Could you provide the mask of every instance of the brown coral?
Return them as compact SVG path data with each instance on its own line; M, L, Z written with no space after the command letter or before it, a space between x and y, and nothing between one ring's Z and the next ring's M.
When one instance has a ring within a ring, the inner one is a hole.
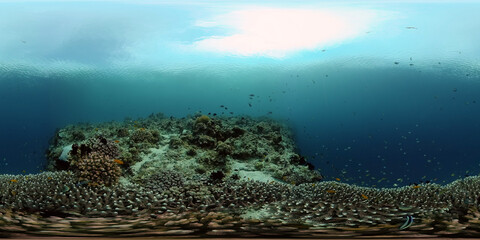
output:
M130 140L136 143L146 143L155 144L159 142L160 140L160 132L157 130L153 130L142 128L138 128L140 129L136 129L132 134L131 133Z
M86 181L91 186L96 186L100 185L111 186L117 183L121 174L121 170L118 161L115 161L107 155L99 152L92 152L85 156L79 158L73 162L73 166L77 175L81 181Z
M211 120L208 116L204 115L202 115L196 118L196 123L206 123L210 121Z
M100 135L95 137L88 139L86 146L90 148L92 152L98 152L110 158L116 158L119 156L120 152L117 144L113 141L109 140L104 137Z

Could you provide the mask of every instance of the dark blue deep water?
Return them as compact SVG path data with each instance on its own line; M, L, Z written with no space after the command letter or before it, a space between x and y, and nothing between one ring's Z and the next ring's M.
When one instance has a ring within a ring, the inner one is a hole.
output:
M56 130L70 124L85 122L95 123L145 117L160 112L168 116L183 117L200 112L231 116L245 115L270 117L285 122L292 130L299 150L326 178L364 186L392 187L424 182L448 183L456 179L480 173L480 65L479 4L474 2L425 1L420 3L396 1L392 3L377 1L304 1L197 2L131 1L93 3L81 1L25 1L0 3L0 174L38 173L46 166L45 152ZM224 111L219 105L228 106L229 112Z
M393 64L377 68L351 68L347 66L318 65L305 68L282 70L271 68L236 71L226 75L211 72L206 69L173 73L135 70L129 73L111 71L82 73L44 74L33 71L11 71L3 74L0 88L1 104L0 173L36 173L44 168L46 161L44 154L56 129L69 124L84 122L122 121L126 118L147 117L150 113L163 112L166 116L183 117L200 111L228 115L233 115L218 107L225 104L234 115L268 116L285 122L292 128L299 152L318 168L327 180L339 178L344 182L367 186L398 186L429 181L443 184L468 175L475 175L479 173L480 139L480 79L470 76L469 71L459 75L447 66L434 66L435 70L424 71L419 67ZM252 100L250 94L256 95Z

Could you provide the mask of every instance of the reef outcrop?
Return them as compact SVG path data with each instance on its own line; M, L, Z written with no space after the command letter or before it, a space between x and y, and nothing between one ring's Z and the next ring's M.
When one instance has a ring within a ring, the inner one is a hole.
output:
M80 236L180 236L299 237L362 237L376 235L403 236L480 237L480 213L479 208L480 176L468 177L444 186L430 183L398 188L369 188L329 181L321 181L321 174L312 168L304 158L296 153L293 139L287 127L270 119L255 119L247 117L213 118L200 114L180 119L171 118L156 114L144 119L96 124L83 124L67 126L56 133L48 152L50 171L26 175L0 175L0 237L12 237L19 233L39 235Z
M303 158L295 152L295 145L290 132L286 126L271 119L263 118L256 119L245 116L235 117L211 117L199 114L179 119L165 117L161 114L154 114L145 119L129 120L122 122L71 125L59 130L53 140L48 152L49 160L48 169L52 171L61 170L71 170L75 172L84 155L93 155L94 159L99 159L103 156L111 172L116 173L115 167L109 165L113 159L118 159L119 166L123 171L125 177L132 178L139 178L146 177L159 170L169 170L179 172L189 177L209 176L213 172L222 171L227 179L232 177L254 178L260 181L268 182L272 180L292 184L312 183L321 180L322 176L317 170L309 169L305 161L298 161ZM65 146L72 146L70 153L65 157ZM109 180L101 180L108 182L113 182Z

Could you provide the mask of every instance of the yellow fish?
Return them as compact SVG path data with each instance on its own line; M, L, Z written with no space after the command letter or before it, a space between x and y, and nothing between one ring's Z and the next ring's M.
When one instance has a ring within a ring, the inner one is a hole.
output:
M366 194L361 194L362 198L367 199L368 199L368 196L364 195Z
M10 182L12 183L16 183L19 182L15 179L11 179Z
M412 186L412 188L417 189L421 187L422 186L416 185L414 186Z
M123 165L124 163L122 160L118 159L114 159L114 161L118 164Z
M333 190L327 190L327 193L335 193L337 191Z
M340 181L342 179L338 178L335 178L336 181Z

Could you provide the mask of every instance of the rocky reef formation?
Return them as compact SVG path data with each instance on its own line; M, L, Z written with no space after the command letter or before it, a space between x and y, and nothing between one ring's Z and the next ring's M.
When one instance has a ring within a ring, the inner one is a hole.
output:
M92 159L105 158L110 174L82 177L88 180L92 177L98 179L99 184L115 182L118 171L109 163L117 163L123 171L125 177L135 181L140 182L159 170L170 170L178 172L189 177L209 176L215 172L221 171L226 178L240 179L247 178L268 182L273 180L291 184L313 183L319 181L322 177L319 172L309 168L305 159L296 153L293 139L287 127L270 119L255 119L248 117L211 117L199 114L185 118L178 119L165 117L161 114L154 114L145 119L131 120L97 124L87 124L71 125L59 130L55 136L49 149L48 154L50 160L48 169L52 171L61 170L71 170L78 173L84 171L81 167L87 155Z
M186 235L190 236L291 237L353 237L378 235L405 236L480 236L480 177L476 176L458 180L448 185L426 184L385 189L365 188L338 182L322 181L320 173L312 169L302 157L296 153L291 135L286 127L269 119L254 119L246 117L217 118L201 115L180 119L167 118L159 114L143 119L97 124L83 124L68 126L58 131L49 150L50 171L38 174L22 175L0 175L0 237L12 237L22 234L72 236L161 236Z

